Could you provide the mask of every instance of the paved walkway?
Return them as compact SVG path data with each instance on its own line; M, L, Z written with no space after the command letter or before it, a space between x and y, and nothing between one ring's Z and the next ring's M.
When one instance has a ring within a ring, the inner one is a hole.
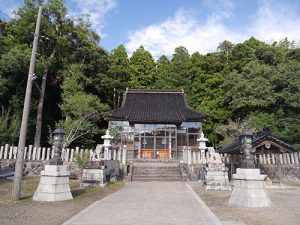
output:
M126 184L123 189L101 200L94 203L63 224L66 225L149 225L201 225L222 224L218 219L205 204L196 194L188 184L183 182L134 182Z

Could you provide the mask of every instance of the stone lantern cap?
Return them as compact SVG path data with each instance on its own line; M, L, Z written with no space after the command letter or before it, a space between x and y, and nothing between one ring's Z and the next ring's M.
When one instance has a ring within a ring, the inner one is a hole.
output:
M106 130L106 134L101 137L103 140L104 138L104 142L103 146L104 148L109 147L113 146L111 145L111 141L113 138L114 137L109 134L109 130Z
M113 135L112 137L109 133L109 130L106 130L106 134L100 137L105 140L106 139L113 139Z
M55 129L52 133L52 134L56 136L57 135L65 135L64 129L60 127L60 128Z
M201 137L196 140L199 142L207 142L208 140L208 139L204 137L204 133L202 132L200 136Z
M251 137L252 139L253 135L252 132L251 132L248 130L244 130L240 135L239 137L240 139L244 137Z

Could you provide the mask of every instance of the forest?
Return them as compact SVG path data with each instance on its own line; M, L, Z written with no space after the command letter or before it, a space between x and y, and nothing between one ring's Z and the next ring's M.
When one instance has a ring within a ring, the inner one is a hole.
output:
M219 43L216 51L205 54L197 52L191 53L183 46L177 46L172 56L163 55L156 59L142 45L129 56L124 45L119 45L110 52L101 46L101 37L93 29L88 17L76 18L70 17L66 6L63 0L48 0L44 5L38 46L27 136L27 144L38 146L47 146L51 144L51 131L60 125L66 130L65 146L91 146L101 142L101 137L106 129L110 111L121 106L124 91L128 88L155 89L183 89L187 95L188 103L193 109L210 115L203 127L205 135L209 138L210 144L218 148L231 143L237 136L243 122L247 121L253 131L270 130L276 136L300 150L300 46L288 38L272 43L266 43L251 37L242 43L232 43L229 39ZM0 146L7 143L17 145L18 140L31 53L38 8L38 4L42 2L37 0L26 0L24 5L15 12L15 17L9 21L0 21Z

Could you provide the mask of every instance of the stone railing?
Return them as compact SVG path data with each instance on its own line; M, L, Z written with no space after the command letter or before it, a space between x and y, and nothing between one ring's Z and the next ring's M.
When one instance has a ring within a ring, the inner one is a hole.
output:
M81 149L80 147L72 148L66 148L62 149L62 153L61 156L64 162L71 162L75 160L74 157L75 153L82 153L84 152L89 153L90 159L92 161L99 161L104 159L104 153L102 145L97 145L96 149ZM50 160L54 155L54 149L49 147L33 147L33 145L29 145L28 147L25 147L24 154L24 160L33 161L39 161ZM11 146L7 144L0 147L0 160L14 160L17 158L18 146ZM126 157L127 153L126 146L121 149L110 149L111 153L111 159L118 160L124 164L126 163Z
M257 164L272 164L295 165L300 164L300 152L295 152L291 153L271 154L261 154L253 155L254 162ZM184 147L183 150L183 159L182 159L184 164L192 165L193 164L204 164L208 162L210 160L211 156L208 154L202 154L198 151L193 151L188 147ZM226 164L233 164L240 163L242 160L242 155L219 154L222 162Z

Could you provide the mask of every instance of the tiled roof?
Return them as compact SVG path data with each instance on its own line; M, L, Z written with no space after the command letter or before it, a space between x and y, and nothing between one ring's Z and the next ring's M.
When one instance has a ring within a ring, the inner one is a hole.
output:
M254 148L264 141L268 140L269 141L273 141L273 142L278 144L291 151L295 151L295 149L290 145L281 140L268 131L269 132L260 132L254 135L252 143L253 148ZM242 151L241 146L240 140L236 140L236 141L220 150L219 153L224 153L237 154L241 152Z
M133 89L129 89L125 92L122 107L118 109L112 111L111 120L126 120L130 122L141 123L180 123L184 121L201 121L207 118L208 115L197 112L188 108L186 102L185 95L183 91L173 90L147 90Z

